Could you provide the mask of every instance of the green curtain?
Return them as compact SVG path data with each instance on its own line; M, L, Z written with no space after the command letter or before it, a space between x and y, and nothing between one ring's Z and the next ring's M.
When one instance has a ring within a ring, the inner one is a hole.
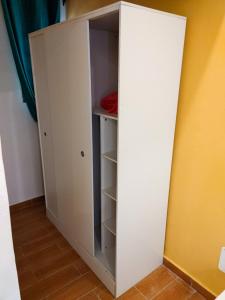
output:
M6 26L8 33L12 51L22 90L23 101L27 104L29 110L34 120L37 121L37 117L34 91L32 75L31 60L30 56L28 35L29 33L47 26L51 25L60 21L60 0L2 0L2 4Z

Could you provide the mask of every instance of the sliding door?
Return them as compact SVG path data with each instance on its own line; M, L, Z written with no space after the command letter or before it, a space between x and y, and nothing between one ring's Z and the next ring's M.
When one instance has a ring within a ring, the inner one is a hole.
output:
M46 55L45 50L44 33L30 37L30 44L32 60L33 76L34 80L35 90L36 103L38 115L38 122L40 141L42 161L43 175L44 179L45 195L46 205L48 210L54 219L58 219L58 208L56 191L55 180L55 171L53 149L52 145L51 122L49 103L48 83L46 63Z
M90 254L94 254L94 231L93 208L92 163L92 126L91 103L90 71L89 52L89 29L87 21L74 21L51 28L45 32L46 60L51 118L52 135L53 139L53 152L55 164L55 169L56 185L58 201L58 214L62 231L71 244L78 245L86 249Z

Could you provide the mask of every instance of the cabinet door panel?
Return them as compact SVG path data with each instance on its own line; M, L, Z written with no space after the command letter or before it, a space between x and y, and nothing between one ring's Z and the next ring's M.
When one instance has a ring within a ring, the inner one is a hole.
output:
M63 232L72 244L77 243L86 249L89 253L93 254L94 250L93 198L92 175L92 147L91 100L89 50L89 30L87 21L80 21L63 24L52 30L47 31L45 35L46 52L48 57L47 62L48 82L50 105L52 130L53 138L53 153L55 161L57 194L58 200L58 209L61 226Z
M46 57L45 53L44 36L45 35L41 34L31 38L30 42L32 61L33 74L35 89L36 104L37 108L38 118L38 122L40 141L41 148L42 164L44 181L46 205L51 214L57 219L58 213L57 199L55 183L55 174L54 157L52 154L52 139L50 119L49 101L49 97L47 79Z

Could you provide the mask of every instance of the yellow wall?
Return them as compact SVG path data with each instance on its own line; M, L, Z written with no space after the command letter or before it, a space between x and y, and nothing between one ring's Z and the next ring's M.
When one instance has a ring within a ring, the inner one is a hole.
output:
M225 246L225 0L145 0L132 2L158 9L187 16L188 19L181 86L177 122L171 185L165 252L165 256L202 285L215 294L225 289L225 274L217 269L219 255L221 246ZM68 0L68 14L69 18L114 2L109 0Z

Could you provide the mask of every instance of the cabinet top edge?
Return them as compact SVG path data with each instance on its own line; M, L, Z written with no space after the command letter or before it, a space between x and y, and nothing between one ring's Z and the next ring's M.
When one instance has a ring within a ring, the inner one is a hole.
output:
M119 11L122 6L127 6L148 11L154 13L166 15L175 18L181 19L185 21L188 19L184 16L179 15L155 9L150 8L145 6L139 5L124 1L119 1L110 5L104 6L95 10L88 12L74 18L69 19L59 23L54 24L39 30L29 33L29 39L36 36L53 29L59 26L68 24L82 20L87 20L96 18L102 15L114 12Z
M180 15L164 11L163 11L156 9L155 9L141 5L136 4L125 1L119 1L118 4L119 2L121 6L126 6L133 7L139 9L145 10L150 12L159 14L164 15L166 15L170 17L175 18L181 19L185 21L187 20L187 17L185 16Z

